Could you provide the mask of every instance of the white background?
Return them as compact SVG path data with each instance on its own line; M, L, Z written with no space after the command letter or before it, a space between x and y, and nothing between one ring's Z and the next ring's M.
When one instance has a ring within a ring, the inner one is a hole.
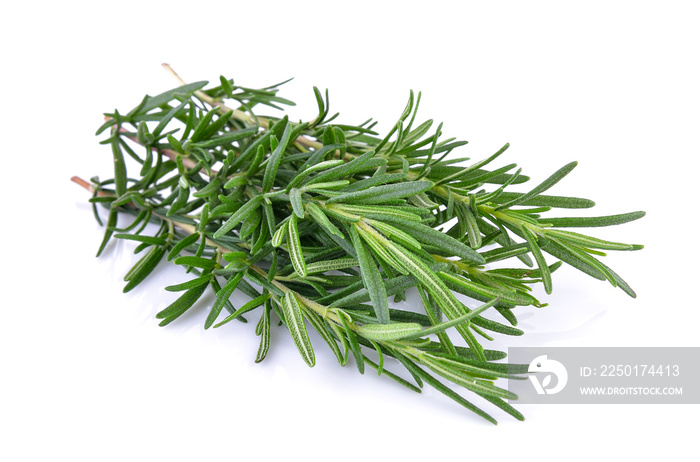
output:
M554 274L554 295L538 294L551 305L543 309L521 308L521 339L497 338L494 345L607 346L698 346L697 251L697 192L700 89L698 3L669 1L506 2L145 2L38 2L4 5L0 21L2 103L0 110L3 203L0 341L0 460L246 460L256 454L266 461L298 454L309 460L441 457L448 461L492 456L497 460L625 456L629 459L673 458L696 447L698 405L521 406L525 423L490 408L500 425L490 425L428 388L421 397L370 372L360 377L352 363L342 369L317 340L317 367L305 367L284 329L276 329L267 361L255 366L254 315L249 324L232 323L214 331L204 331L205 303L165 329L153 317L175 297L161 288L187 277L165 265L133 293L123 295L121 277L134 261L131 244L112 244L101 259L93 258L103 233L93 219L84 190L69 182L71 175L109 177L111 153L93 136L105 111L132 109L146 93L155 95L176 85L159 63L168 62L187 80L217 80L221 73L242 85L263 86L294 77L281 94L299 103L290 112L294 119L310 119L316 114L312 86L330 89L332 110L341 112L340 122L358 123L373 116L386 131L402 110L410 89L423 91L422 117L444 122L444 134L471 141L458 154L480 160L508 141L512 146L501 162L517 162L536 182L574 159L580 166L551 192L586 197L597 201L596 214L647 210L644 220L596 233L602 237L647 245L641 252L612 254L605 260L638 291L638 299L568 268Z

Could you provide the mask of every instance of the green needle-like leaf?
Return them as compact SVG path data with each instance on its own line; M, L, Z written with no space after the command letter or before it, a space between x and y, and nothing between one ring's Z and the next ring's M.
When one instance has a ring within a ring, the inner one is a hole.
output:
M538 195L525 200L520 200L525 194L519 193L503 192L493 199L494 202L499 203L504 203L508 201L518 201L519 205L526 206L549 206L555 208L563 208L574 209L591 208L596 204L593 201L582 198L568 197L558 196Z
M415 334L421 331L422 329L420 324L412 323L393 323L389 324L369 324L357 327L357 333L363 337L369 340L386 342L387 341L399 340Z
M337 315L338 314L347 339L347 346L352 353L356 361L356 365L360 374L364 374L364 356L361 351L360 346L354 331L350 328L350 324L352 321L347 314L340 310L336 310Z
M554 227L601 227L619 225L639 219L645 216L645 212L635 212L623 214L597 217L578 217L556 218L547 218L544 222Z
M330 234L338 237L344 239L345 237L341 231L330 221L325 213L317 205L312 202L308 202L305 207L313 219L323 228Z
M390 318L389 312L388 299L383 279L374 261L367 250L355 227L349 227L351 238L358 260L364 285L368 292L378 321L382 324L388 323Z
M258 129L254 128L245 129L228 132L224 135L212 138L204 142L200 142L196 144L199 148L209 149L224 145L227 145L232 143L246 138L256 133Z
M298 218L303 219L305 215L304 212L304 208L301 196L301 192L298 188L293 188L290 192L290 201L294 212Z
M201 119L195 128L190 140L195 143L203 139L205 131L213 119L213 118L219 111L219 107L211 108Z
M194 256L183 256L175 259L174 263L178 265L189 266L206 269L212 269L216 267L216 262L210 259Z
M145 256L140 259L137 263L127 274L124 279L128 282L123 289L123 292L126 293L130 291L143 281L149 274L151 274L161 260L165 253L165 247L153 247Z
M301 306L294 292L290 291L285 294L281 302L287 326L297 347L305 362L312 368L315 364L315 355L308 336L302 313Z
M443 251L447 254L459 257L469 262L479 264L485 263L484 258L473 249L461 242L443 233L421 223L409 222L401 222L402 230L411 235L418 240L424 243L429 244Z
M271 307L268 300L265 304L265 308L263 309L259 324L260 343L255 362L259 363L263 361L268 353L270 341L270 315Z
M204 284L208 284L212 276L211 274L207 274L183 283L169 286L165 287L166 291L176 292L186 290L197 287Z
M214 326L215 329L246 313L264 304L270 297L270 293L264 293L264 294L246 303L233 313L228 316L222 321Z
M269 156L262 183L262 190L265 194L271 190L277 174L277 170L281 161L281 157L290 141L291 133L293 129L290 123L286 123L282 137L279 144Z
M111 209L109 215L103 238L98 250L96 256L100 256L106 247L110 240L113 234L114 229L117 225L118 217L118 209L114 208L116 209Z
M442 332L449 328L465 323L476 317L489 308L495 305L500 299L496 298L489 302L480 306L480 307L463 315L453 319L433 326L433 327L422 329L411 334L407 334L402 338L407 339L421 337Z
M305 319L309 321L312 326L316 329L317 333L321 336L331 349L336 357L341 366L345 366L346 359L332 335L331 331L323 321L318 317L319 316L306 306L302 304L301 308Z
M575 168L578 162L571 162L560 169L536 187L527 193L523 194L523 195L497 207L496 210L500 210L524 203L552 187Z
M419 194L433 187L433 183L429 181L416 181L412 182L386 185L374 187L361 191L347 193L336 196L325 202L328 204L336 202L349 203L379 204L396 199L405 198Z
M227 282L216 294L216 299L205 322L204 328L207 329L212 326L218 317L222 309L228 301L242 279L244 274L242 271L229 278Z
M114 137L111 142L114 166L114 179L116 195L118 196L122 196L126 193L127 185L127 173L126 166L120 144L118 138Z
M307 274L312 274L343 269L357 267L359 264L357 259L349 257L332 260L328 260L317 262L307 264Z
M156 319L164 319L159 325L163 326L168 324L179 317L193 305L203 294L206 289L207 285L200 285L190 289L183 293L178 299L163 310L156 314Z
M147 96L144 103L131 115L135 116L141 114L145 114L152 110L170 102L177 97L185 99L190 97L194 92L201 89L207 85L209 81L199 81L184 85L183 85L153 97Z
M306 264L303 256L297 224L297 220L296 215L292 215L288 223L287 239L290 258L295 271L300 277L306 277L307 273Z
M494 154L488 158L474 164L466 168L451 175L445 177L441 179L438 183L439 184L447 183L461 178L475 171L488 164L494 160L506 151L510 147L509 143L506 143L501 149Z
M612 242L568 231L553 229L548 229L544 231L548 237L557 238L558 240L568 242L574 244L591 248L609 250L640 250L643 246L637 245L627 244Z
M341 204L343 205L331 206L335 209L339 209L345 212L357 215L372 219L381 220L389 220L399 224L405 221L411 221L420 222L423 218L416 213L397 207L372 205L374 206L365 206L353 204Z
M349 177L365 168L370 162L376 153L372 150L369 150L346 164L332 168L312 178L305 182L305 185L309 185L317 183L331 181L336 179ZM381 165L381 163L386 163L385 159L377 159Z
M523 226L521 229L525 238L541 272L541 275L546 293L551 295L552 291L552 282L551 275L549 272L549 268L537 242L537 238L533 234L528 228L527 226Z
M470 402L423 370L417 366L410 363L403 362L411 371L421 379L446 396L452 399L467 409L482 417L493 424L497 424L497 421L493 417Z
M417 251L421 251L421 245L419 241L403 231L393 226L377 220L367 219L366 222L378 230L387 237L404 246L412 250Z
M246 203L239 209L215 232L213 236L215 239L221 237L227 233L240 223L248 214L252 213L255 209L261 205L264 197L260 195L254 197Z

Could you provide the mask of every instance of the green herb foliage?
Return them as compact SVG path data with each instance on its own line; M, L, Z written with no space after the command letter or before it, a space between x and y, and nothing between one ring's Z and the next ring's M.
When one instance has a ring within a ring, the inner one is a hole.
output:
M132 111L108 113L98 132L111 152L115 175L108 180L76 181L93 191L92 202L110 209L100 254L111 239L130 239L143 256L126 275L124 291L130 291L150 275L163 259L185 268L192 278L165 288L182 295L157 315L163 325L175 321L210 290L216 297L204 327L219 327L258 313L257 333L262 338L256 361L263 361L270 346L270 329L283 321L306 364L315 365L315 352L306 329L315 329L343 366L353 357L360 373L368 367L416 392L427 384L491 422L496 420L463 396L464 391L474 393L520 420L524 417L504 400L516 398L495 382L525 371L498 362L506 353L482 348L491 333L520 336L514 306L545 306L532 294L532 286L541 283L548 294L554 287L552 273L564 263L636 296L627 283L600 260L606 250L633 251L643 247L600 239L561 228L612 226L642 218L643 211L604 217L544 217L554 208L590 208L594 203L580 198L543 195L577 166L572 161L535 187L513 192L529 179L513 164L487 170L509 148L462 167L447 156L465 142L441 138L441 126L431 133L432 120L414 126L419 99L411 96L397 123L383 136L375 132L371 121L355 126L331 123L337 115L329 116L328 94L313 88L319 112L311 122L293 122L287 117L261 117L258 108L280 108L293 103L277 95L279 85L258 89L245 88L222 76L217 87L204 82L185 84L157 96L147 96ZM417 287L422 304L408 311L389 307L388 297L406 301L406 290ZM251 299L241 307L234 307L228 297L238 289ZM387 369L403 366L412 382ZM462 295L484 304L470 310ZM491 262L515 261L490 269Z

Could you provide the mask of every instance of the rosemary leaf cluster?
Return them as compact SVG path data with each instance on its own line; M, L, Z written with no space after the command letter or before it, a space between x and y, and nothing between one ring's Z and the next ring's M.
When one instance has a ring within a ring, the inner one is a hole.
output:
M156 315L164 326L176 320L209 290L217 296L204 323L205 330L255 316L260 343L256 361L263 361L270 346L270 331L279 321L286 326L304 362L313 367L316 356L307 329L315 330L344 367L351 358L361 374L368 367L419 393L425 383L493 423L495 419L454 390L467 389L521 420L523 416L506 401L517 398L494 381L524 372L524 368L499 362L506 354L481 345L494 334L521 335L512 309L517 306L545 306L532 295L532 285L542 284L547 294L553 289L552 273L564 263L635 296L628 284L599 259L609 250L639 250L642 246L607 241L563 228L615 226L644 216L643 211L603 217L549 217L551 209L592 208L592 200L544 194L577 166L572 161L532 188L523 185L529 180L515 164L490 167L509 148L507 144L491 156L464 166L468 159L450 157L451 152L467 142L441 138L441 127L415 121L420 98L412 93L396 124L385 134L378 134L371 120L356 126L332 123L336 116L329 113L328 94L313 88L319 111L314 121L295 122L286 117L264 117L257 112L266 106L278 109L293 103L277 95L279 85L258 89L245 88L224 77L213 87L205 81L181 85L156 97L146 96L137 107L126 113L110 112L97 133L111 149L115 176L107 180L76 181L91 190L96 219L98 203L110 210L98 256L112 238L136 241L140 259L124 277L126 293L140 284L163 259L184 267L191 278L165 288L182 295ZM423 307L409 310L390 309L389 299L406 300L406 290L416 287ZM236 289L251 299L241 306L234 306L229 299ZM482 303L477 309L470 309L454 294L461 294ZM404 367L411 382L384 367ZM129 157L139 166L127 172ZM496 316L482 317L485 310L495 311Z

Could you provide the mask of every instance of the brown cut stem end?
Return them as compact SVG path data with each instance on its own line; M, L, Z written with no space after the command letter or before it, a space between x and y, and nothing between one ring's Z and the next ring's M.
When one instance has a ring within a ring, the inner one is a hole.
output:
M94 193L94 189L92 185L88 182L81 178L77 176L73 176L72 178L71 176L71 181L79 185L87 190Z

